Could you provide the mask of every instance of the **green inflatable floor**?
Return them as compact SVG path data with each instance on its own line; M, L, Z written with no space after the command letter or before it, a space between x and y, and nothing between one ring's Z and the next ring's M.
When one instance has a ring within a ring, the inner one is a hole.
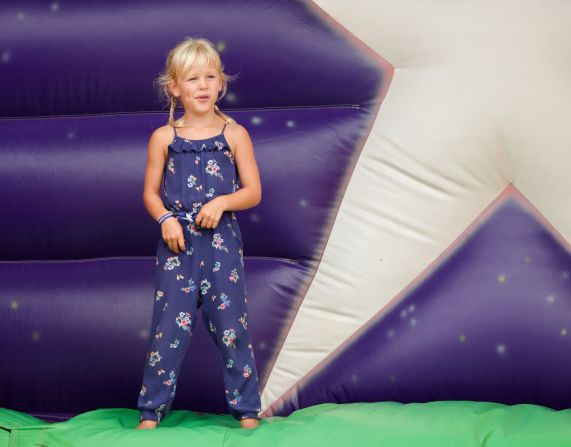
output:
M261 420L257 428L248 430L240 428L239 422L228 415L202 414L184 410L172 410L156 429L135 430L140 412L134 409L100 409L84 413L64 422L51 423L8 409L0 408L0 447L53 446L93 447L198 446L299 447L336 446L423 447L470 446L503 447L571 447L571 409L559 411L538 405L524 404L509 406L496 403L464 401L436 401L438 402L404 404L393 402L339 404L322 404L299 410L286 417L272 417Z

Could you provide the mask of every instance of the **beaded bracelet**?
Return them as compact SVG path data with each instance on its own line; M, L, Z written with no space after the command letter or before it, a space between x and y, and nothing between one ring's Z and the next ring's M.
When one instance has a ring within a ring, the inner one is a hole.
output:
M162 224L163 221L172 216L173 216L173 213L171 212L167 212L167 213L160 217L158 220L159 225Z

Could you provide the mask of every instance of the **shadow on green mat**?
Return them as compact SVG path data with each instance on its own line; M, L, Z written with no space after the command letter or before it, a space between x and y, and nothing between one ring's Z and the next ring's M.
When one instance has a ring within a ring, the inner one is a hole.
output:
M453 401L404 404L393 402L338 404L326 403L298 410L286 417L272 417L261 420L258 428L247 430L241 428L239 422L228 415L203 414L184 410L172 410L156 429L137 430L139 412L134 409L102 409L86 412L64 422L48 423L34 417L0 407L0 447L50 446L99 447L139 447L163 445L210 446L289 447L346 446L351 443L362 446L397 447L443 447L447 446L524 447L571 447L571 409L558 411L538 405L524 404L510 406L491 402Z

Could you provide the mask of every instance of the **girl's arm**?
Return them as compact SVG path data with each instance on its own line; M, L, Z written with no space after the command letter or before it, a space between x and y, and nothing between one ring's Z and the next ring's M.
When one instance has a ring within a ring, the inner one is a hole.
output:
M240 210L250 208L258 205L261 201L261 184L258 167L255 158L254 150L252 141L246 128L236 122L232 127L231 135L229 135L236 146L234 157L236 163L241 186L239 190L231 194L223 195L226 210Z
M148 156L144 182L143 201L144 205L150 215L157 221L163 215L169 211L164 206L160 194L160 190L162 178L167 156L167 149L172 132L169 126L163 126L154 131L150 138L148 145Z

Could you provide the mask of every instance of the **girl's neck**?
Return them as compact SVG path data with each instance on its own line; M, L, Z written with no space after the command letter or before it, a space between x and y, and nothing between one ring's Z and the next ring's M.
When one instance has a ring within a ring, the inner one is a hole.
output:
M192 115L184 114L183 118L186 124L187 123L185 127L191 126L197 128L204 128L213 126L217 125L220 118L214 111L203 114L197 115Z

